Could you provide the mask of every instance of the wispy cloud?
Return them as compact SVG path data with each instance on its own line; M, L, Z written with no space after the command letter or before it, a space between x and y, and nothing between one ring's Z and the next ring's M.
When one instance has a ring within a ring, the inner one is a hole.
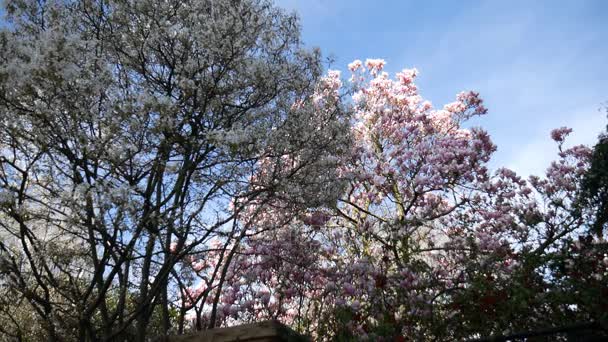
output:
M436 44L425 55L409 53L408 59L418 60L422 73L421 88L436 102L445 102L456 92L463 89L479 90L489 109L489 115L474 122L488 130L499 147L491 166L509 166L524 174L543 172L555 155L555 146L549 138L550 129L561 126L568 126L576 129L568 142L592 144L606 123L606 115L597 109L608 99L608 71L604 66L608 53L602 38L608 31L606 26L598 27L589 16L594 10L594 3L581 1L557 10L536 4L484 2L446 18L444 28L436 32Z

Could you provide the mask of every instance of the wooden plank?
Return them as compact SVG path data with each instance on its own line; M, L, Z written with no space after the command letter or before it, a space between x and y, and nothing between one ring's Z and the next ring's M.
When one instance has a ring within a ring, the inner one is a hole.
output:
M294 342L307 342L311 340L297 333L288 327L276 321L267 321L263 322L248 324L225 328L219 328L200 332L196 334L166 337L158 341L167 342L234 342L238 341L247 342L281 342L285 341Z

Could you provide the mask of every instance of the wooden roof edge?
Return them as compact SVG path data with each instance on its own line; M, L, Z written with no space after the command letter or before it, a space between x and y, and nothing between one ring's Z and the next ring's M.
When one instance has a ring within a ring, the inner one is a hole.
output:
M156 342L218 342L241 341L255 341L261 339L275 339L278 341L301 342L310 342L309 338L298 333L292 329L276 320L265 321L234 326L221 328L217 328L186 335L179 335L160 337L154 340Z

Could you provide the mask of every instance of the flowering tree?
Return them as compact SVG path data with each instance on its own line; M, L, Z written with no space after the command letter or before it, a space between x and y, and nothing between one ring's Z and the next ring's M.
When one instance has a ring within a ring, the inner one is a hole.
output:
M265 0L119 1L50 1L18 0L5 2L10 25L0 32L0 313L0 333L7 338L49 340L144 340L151 336L266 319L279 319L320 340L455 340L537 328L544 323L606 319L608 261L601 228L593 236L588 228L597 223L599 203L582 201L581 181L587 178L593 151L585 146L566 147L567 127L551 133L558 146L558 157L543 177L533 176L526 180L504 167L491 173L486 166L495 148L485 130L468 127L468 119L487 113L477 92L459 93L454 101L437 110L418 93L415 68L389 76L382 60L356 61L349 65L352 76L346 87L335 70L322 77L318 53L301 49L297 21Z
M180 266L196 257L217 264L210 283L225 284L234 250L246 235L248 224L238 219L253 201L262 209L280 200L286 207L299 208L326 205L340 192L333 166L344 144L347 130L339 105L321 113L310 105L321 70L319 53L301 49L297 20L263 0L223 1L43 1L18 0L5 2L9 23L0 33L0 260L3 333L13 338L30 338L29 317L41 324L35 338L46 340L144 339L152 335L182 332L187 308L180 299L190 277L205 268L204 264ZM219 297L210 297L215 313Z
M415 82L416 70L403 70L392 81L383 70L384 62L379 59L349 64L353 88L351 107L354 114L351 130L354 142L351 150L340 158L339 174L348 184L337 205L320 210L295 212L283 207L268 213L251 225L262 232L242 249L234 267L232 283L224 294L224 316L227 321L267 318L279 318L320 339L405 338L416 340L438 339L449 340L531 329L575 320L601 319L606 302L577 299L579 289L586 287L587 298L604 294L606 271L605 247L584 236L593 213L592 208L581 208L576 201L580 183L589 166L590 149L583 146L564 148L564 140L571 130L564 128L553 131L551 137L558 143L559 159L548 168L545 177L532 176L527 182L510 170L502 168L491 174L485 165L495 148L486 133L478 128L467 129L462 125L473 116L486 114L481 99L473 92L458 94L456 101L437 110L419 96ZM571 272L579 264L589 269L583 282L575 279L561 266L566 261ZM340 75L331 71L328 77L337 79Z
M196 328L213 327L231 320L256 320L277 318L283 307L275 300L271 301L271 291L287 279L278 279L270 269L274 267L288 267L290 262L311 265L316 257L314 253L297 253L305 233L283 229L296 219L298 215L309 208L333 206L342 190L342 181L327 181L336 178L338 158L330 156L317 162L321 167L304 169L309 161L318 159L320 150L311 147L308 151L312 155L295 154L287 152L258 160L258 166L249 181L251 185L247 192L235 196L229 206L235 217L232 233L238 235L237 240L228 235L214 240L209 253L194 252L182 262L181 275L178 279L180 287L182 310L186 312ZM315 116L329 120L342 111L338 91L341 85L336 73L321 79L310 98L296 101L290 109L295 112L315 113ZM312 121L309 125L321 125L315 130L297 132L305 135L298 149L308 143L317 144L323 141L331 146L346 146L341 134L348 131L348 126L330 125ZM263 189L277 178L286 180L281 185L273 188L272 196L262 194L251 200L248 193ZM331 133L331 142L318 134L326 134L329 129ZM289 280L298 282L305 275L301 274ZM271 150L276 150L283 142L277 140ZM280 300L290 300L294 293L291 288L289 298ZM175 244L175 253L180 249Z

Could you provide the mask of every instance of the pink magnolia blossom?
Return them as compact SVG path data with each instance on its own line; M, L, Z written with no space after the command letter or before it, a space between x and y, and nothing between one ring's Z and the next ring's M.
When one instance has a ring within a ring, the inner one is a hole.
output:
M551 131L551 137L554 141L558 142L562 142L564 141L566 136L570 134L573 130L570 128L565 127L561 127Z
M527 180L505 167L491 172L487 164L496 148L485 130L470 127L468 119L488 113L479 94L471 91L459 93L454 101L436 109L422 97L415 82L418 71L405 69L393 78L383 70L385 61L370 59L351 63L353 96L348 108L353 114L350 130L353 144L332 164L344 185L334 202L311 208L289 204L282 199L251 201L245 205L235 201L231 210L239 212L239 223L247 227L220 291L221 314L224 319L254 320L279 318L287 322L310 322L312 329L322 328L334 310L351 309L362 322L346 322L359 337L374 336L363 329L355 331L355 326L370 328L387 312L393 313L401 334L425 339L432 313L444 312L446 325L456 330L462 314L455 299L459 292L471 291L479 281L474 275L484 274L488 286L509 279L521 269L522 250L534 250L547 244L554 247L553 235L545 227L557 227L569 218L580 180L588 166L591 150L581 145L559 151L558 160L550 165L544 177L534 176ZM257 173L251 176L252 189L261 190L273 181L273 175L287 175L301 167L300 160L289 154L259 160ZM339 73L331 71L322 80L310 103L300 102L297 107L312 105L321 112L338 104L342 86ZM208 244L215 249L204 268L192 259L191 266L197 277L208 279L214 267L221 264L219 253L225 246L221 239ZM561 144L570 130L561 128L551 137ZM477 296L490 303L500 296L487 294ZM210 295L200 306L213 303Z

